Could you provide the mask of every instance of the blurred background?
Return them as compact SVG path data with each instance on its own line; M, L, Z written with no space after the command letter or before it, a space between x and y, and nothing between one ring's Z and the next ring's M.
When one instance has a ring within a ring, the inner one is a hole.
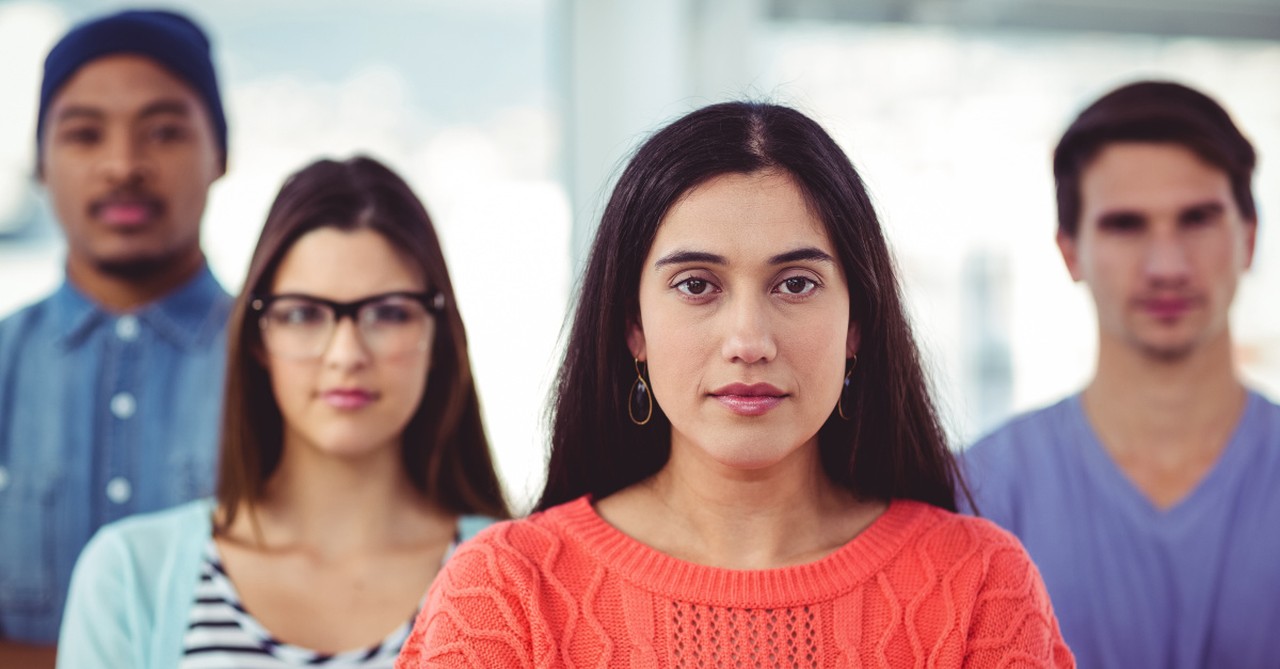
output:
M518 508L528 508L544 472L546 397L558 358L560 334L577 271L610 188L632 148L664 123L707 103L745 97L789 104L814 117L836 137L865 177L886 226L949 431L960 448L1004 419L1078 389L1092 373L1095 325L1088 294L1071 282L1057 254L1050 154L1059 134L1084 104L1118 84L1141 78L1175 79L1207 91L1227 106L1261 155L1255 186L1261 221L1254 265L1237 298L1232 320L1243 372L1253 385L1280 398L1280 306L1268 290L1280 286L1280 31L1280 0L657 0L367 0L358 7L336 0L167 2L193 16L211 33L230 126L230 171L212 190L202 236L213 270L230 292L238 290L271 199L288 174L316 157L368 153L387 161L411 182L436 220L470 336L473 365L500 471ZM0 0L0 305L0 318L52 290L62 278L63 240L32 172L36 105L43 58L57 37L79 19L125 6L91 0Z

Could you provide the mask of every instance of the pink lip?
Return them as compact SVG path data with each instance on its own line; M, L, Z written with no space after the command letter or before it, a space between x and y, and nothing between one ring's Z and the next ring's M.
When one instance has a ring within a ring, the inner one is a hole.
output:
M376 398L376 394L362 389L331 389L321 393L322 400L331 407L342 410L353 410L362 408L373 402Z
M767 383L749 384L733 383L712 391L711 395L726 408L736 414L746 416L757 416L765 414L780 404L788 395L781 390Z
M93 213L97 219L109 226L119 228L129 228L142 226L152 221L157 215L159 208L156 203L144 200L131 200L120 199L103 201L95 204Z
M1150 316L1156 319L1168 321L1177 320L1190 311L1193 305L1193 300L1186 298L1148 298L1139 301L1140 308Z

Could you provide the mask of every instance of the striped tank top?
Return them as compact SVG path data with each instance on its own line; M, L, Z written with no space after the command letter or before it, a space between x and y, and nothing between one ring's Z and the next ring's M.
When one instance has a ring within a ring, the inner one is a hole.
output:
M279 641L244 608L234 585L224 569L213 537L207 543L187 630L184 635L184 655L178 669L281 669L290 667L315 666L336 668L357 667L361 669L391 669L402 645L410 632L417 612L376 644L335 654L327 654ZM456 539L445 554L446 561L458 543Z

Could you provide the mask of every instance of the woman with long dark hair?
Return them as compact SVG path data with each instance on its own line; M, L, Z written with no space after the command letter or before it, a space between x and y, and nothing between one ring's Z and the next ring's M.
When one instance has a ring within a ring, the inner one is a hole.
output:
M851 163L825 131L797 111L769 104L729 103L695 111L658 132L637 151L612 193L588 260L556 390L548 481L534 516L491 528L457 554L435 583L397 667L596 667L1073 666L1038 574L1017 541L986 521L955 515L959 476L939 423L906 318L890 254L866 190Z
M61 667L189 668L326 666L389 667L408 633L427 587L457 542L508 513L491 461L468 357L466 339L440 246L424 206L399 176L371 158L316 162L288 178L270 211L228 326L229 349L217 498L123 521L103 529L82 553L74 574L57 657Z

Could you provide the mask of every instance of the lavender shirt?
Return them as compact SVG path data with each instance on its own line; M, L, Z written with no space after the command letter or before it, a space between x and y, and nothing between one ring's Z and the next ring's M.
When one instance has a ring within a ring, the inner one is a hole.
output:
M962 459L980 513L1018 536L1041 571L1064 635L1081 668L1156 668L1227 667L1242 669L1280 667L1280 407L1251 391L1243 416L1220 459L1194 490L1169 510L1157 510L1108 457L1086 417L1078 395L1014 420L973 446Z

